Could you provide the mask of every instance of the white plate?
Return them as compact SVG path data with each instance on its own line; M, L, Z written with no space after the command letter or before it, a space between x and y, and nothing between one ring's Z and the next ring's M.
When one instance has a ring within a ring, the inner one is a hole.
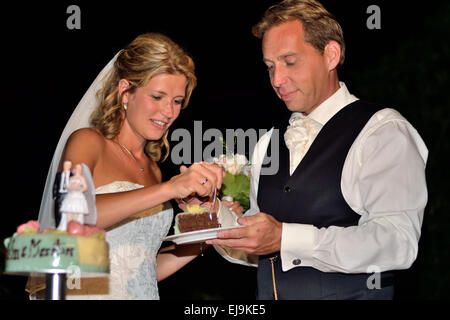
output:
M208 240L217 238L217 232L219 231L245 227L243 226L233 226L231 227L223 227L211 229L207 229L189 232L177 234L163 238L163 241L171 241L177 244L177 245L182 244L186 244L202 242Z

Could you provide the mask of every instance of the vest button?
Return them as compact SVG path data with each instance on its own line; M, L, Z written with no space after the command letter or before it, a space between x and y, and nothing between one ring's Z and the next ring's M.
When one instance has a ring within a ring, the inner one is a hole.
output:
M299 259L295 259L292 261L293 265L297 266L301 264L301 260Z
M288 193L292 191L290 187L289 186L285 186L284 191L286 193Z

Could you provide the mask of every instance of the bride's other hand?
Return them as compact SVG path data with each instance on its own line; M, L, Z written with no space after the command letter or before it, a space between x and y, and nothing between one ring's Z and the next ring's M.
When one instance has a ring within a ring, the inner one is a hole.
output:
M172 198L177 199L182 199L194 194L200 197L210 197L214 192L215 188L219 188L220 190L225 173L219 165L202 162L192 164L189 168L185 166L181 166L179 175L172 177L168 182L172 194Z
M222 200L222 203L226 206L232 211L239 217L243 216L244 211L242 206L240 205L239 201L230 202L225 200Z

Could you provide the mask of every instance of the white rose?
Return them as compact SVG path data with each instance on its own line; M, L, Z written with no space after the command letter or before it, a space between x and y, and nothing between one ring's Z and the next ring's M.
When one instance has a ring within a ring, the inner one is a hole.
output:
M238 154L235 155L222 155L219 157L219 161L218 163L228 172L234 175L240 174L248 163L247 159L244 155Z

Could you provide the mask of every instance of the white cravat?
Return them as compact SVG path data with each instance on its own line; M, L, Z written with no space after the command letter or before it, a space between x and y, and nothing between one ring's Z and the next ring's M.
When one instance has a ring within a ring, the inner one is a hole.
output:
M319 132L322 126L321 124L314 120L309 117L306 117L298 113L296 117L295 114L291 118L290 123L284 135L285 141L288 148L290 152L290 175L292 175L298 165L301 161Z

